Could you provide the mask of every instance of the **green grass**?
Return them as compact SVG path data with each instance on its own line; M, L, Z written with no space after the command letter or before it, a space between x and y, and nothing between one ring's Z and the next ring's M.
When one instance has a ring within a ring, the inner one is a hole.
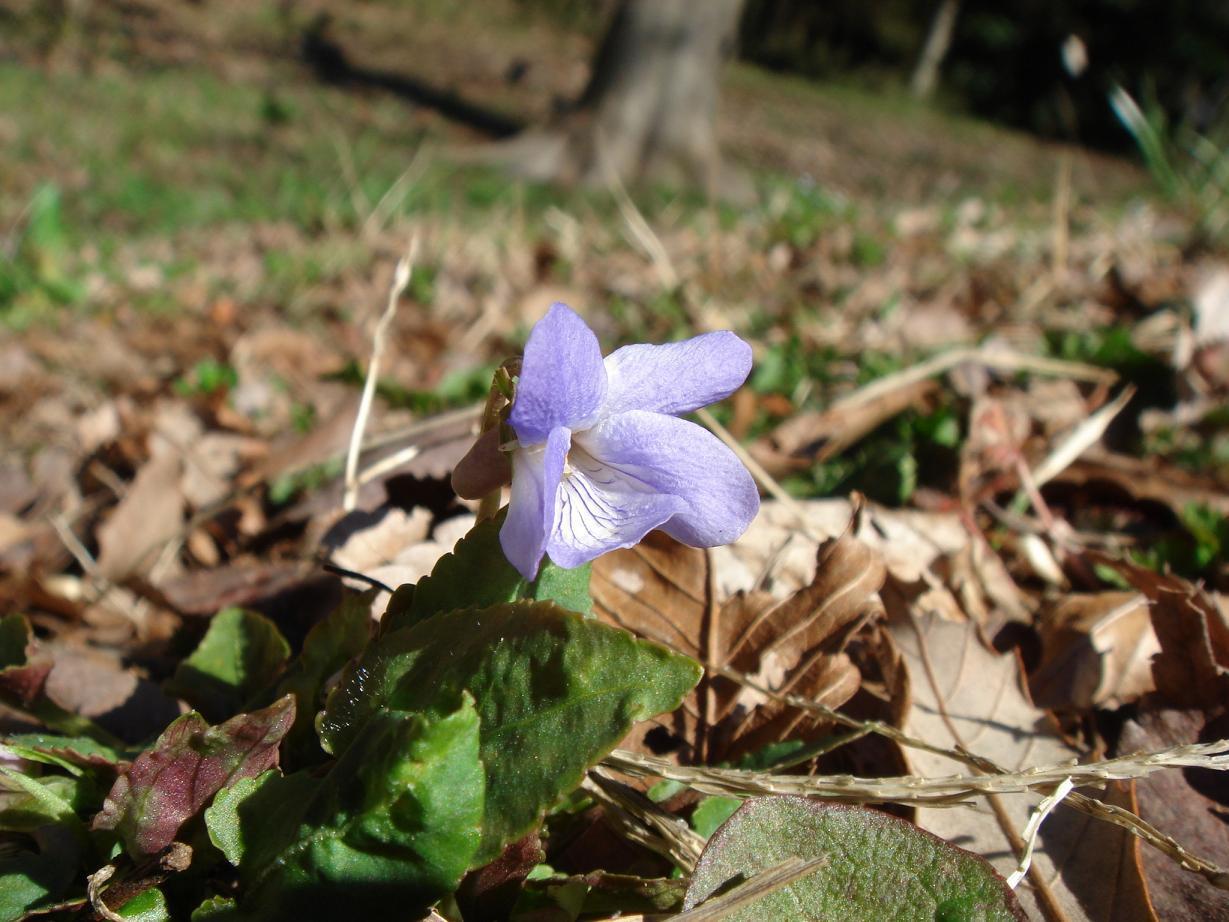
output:
M355 194L345 178L345 158L352 160L360 194L373 202L406 168L421 137L406 126L404 109L391 101L353 102L290 87L278 92L275 120L270 118L270 97L261 86L225 83L206 71L194 69L158 71L131 76L48 76L10 65L0 67L0 108L20 120L19 140L5 152L6 163L18 178L42 173L75 178L63 191L67 226L98 229L127 236L167 232L215 223L287 220L306 227L353 221ZM11 222L15 203L10 201L2 218Z

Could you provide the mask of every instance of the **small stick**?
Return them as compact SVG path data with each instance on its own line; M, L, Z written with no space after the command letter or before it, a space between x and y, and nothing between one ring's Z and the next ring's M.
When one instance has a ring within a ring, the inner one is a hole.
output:
M398 261L385 310L377 322L373 338L372 354L346 458L343 509L348 513L355 508L360 485L358 474L358 464L364 433L374 396L378 377L378 370L386 342L387 331L396 313L398 300L408 286L417 254L419 240L416 234L412 239L407 254Z

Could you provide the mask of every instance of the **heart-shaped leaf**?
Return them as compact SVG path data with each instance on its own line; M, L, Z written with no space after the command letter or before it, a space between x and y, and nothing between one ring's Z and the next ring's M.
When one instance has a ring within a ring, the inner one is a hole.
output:
M788 919L803 922L837 919L927 919L966 922L1020 922L1026 918L1011 889L984 859L950 844L897 817L863 807L825 803L801 797L766 797L750 799L713 834L696 868L684 905L689 910L717 892L792 858L825 859L820 869L723 918L734 920Z
M385 707L438 715L465 690L474 697L481 722L481 757L486 769L487 792L482 841L476 864L493 860L505 846L533 828L556 799L579 784L584 771L610 751L637 721L674 709L701 676L696 662L547 602L521 602L443 614L383 637L350 671L330 697L319 726L324 746L333 753L343 753L368 719Z

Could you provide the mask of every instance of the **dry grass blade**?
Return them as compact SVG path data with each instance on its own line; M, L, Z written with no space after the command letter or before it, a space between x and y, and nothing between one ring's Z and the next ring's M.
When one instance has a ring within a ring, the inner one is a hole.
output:
M1022 835L1025 842L1025 848L1018 868L1007 880L1007 885L1014 890L1028 873L1040 828L1045 819L1070 793L1073 787L1072 781L1068 778L1063 780L1055 790L1041 801L1035 809Z
M704 839L691 829L684 820L665 811L638 791L612 778L599 767L588 774L583 786L605 809L607 818L629 839L667 858L686 873L693 871L705 844Z
M824 855L807 860L794 857L762 872L722 895L713 897L692 909L671 917L674 920L684 920L688 922L715 922L803 878L825 866L829 861Z
M346 457L343 508L348 512L355 508L360 487L358 467L365 429L375 393L380 365L386 342L387 332L396 313L398 301L409 284L418 250L419 239L416 234L411 240L407 254L398 261L384 311L377 322L373 338L372 353Z
M1128 386L1114 399L1106 403L1059 441L1042 462L1033 469L1032 480L1037 487L1044 485L1064 470L1100 439L1112 421L1125 407L1135 393L1134 386Z
M1211 742L1183 745L1088 763L1039 766L1020 771L989 775L956 775L937 777L904 776L887 778L866 778L844 775L806 777L707 767L681 767L667 761L617 749L603 761L608 768L638 777L653 777L678 781L704 793L741 796L784 794L825 797L851 803L951 804L976 795L1033 792L1049 793L1067 777L1080 786L1146 776L1160 770L1189 767L1229 770L1229 739Z

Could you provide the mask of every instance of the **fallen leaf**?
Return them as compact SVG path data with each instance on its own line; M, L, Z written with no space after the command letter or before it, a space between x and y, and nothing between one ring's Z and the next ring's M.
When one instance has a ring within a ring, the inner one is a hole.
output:
M1092 594L1069 594L1038 614L1038 627L1042 643L1042 659L1028 680L1033 699L1040 707L1051 709L1115 708L1137 700L1155 688L1150 661L1160 649L1151 621L1147 601L1141 594L1128 592L1103 592Z
M1140 815L1163 831L1176 836L1185 847L1222 867L1229 866L1229 840L1224 819L1229 808L1229 785L1224 773L1206 769L1187 769L1183 771L1158 772L1135 782ZM1229 893L1213 886L1198 875L1184 869L1155 849L1145 848L1141 856L1153 905L1161 919L1197 919L1219 922L1229 921ZM1144 712L1125 724L1118 746L1121 752L1156 749L1225 736L1223 720L1208 728L1204 715L1194 711L1166 710Z
M113 582L121 582L132 575L148 573L167 543L178 535L183 523L183 498L179 488L181 465L178 457L169 453L154 456L138 473L128 492L97 531L99 550L97 565L98 575Z
M1175 575L1163 574L1100 554L1090 554L1091 559L1114 569L1147 598L1150 605L1151 623L1161 650L1152 660L1152 673L1158 694L1166 704L1176 707L1209 710L1222 708L1229 699L1229 620L1214 598L1202 589Z
M794 694L834 708L848 701L860 687L861 674L845 650L853 634L883 613L876 593L885 576L881 559L847 530L842 536L819 547L814 579L782 601L764 592L738 593L722 603L709 586L710 568L706 552L681 545L661 533L653 533L637 547L614 552L595 561L592 582L595 610L602 619L669 646L704 662L734 668L760 685L780 694ZM722 677L709 675L685 701L682 712L671 716L675 734L695 748L688 757L704 760L728 760L784 739L811 741L829 722Z
M1053 478L1051 484L1088 489L1097 485L1109 485L1117 488L1136 501L1155 501L1168 507L1179 517L1192 504L1208 506L1222 515L1229 515L1229 494L1212 478L1195 474L1156 458L1143 459L1093 449Z
M387 506L372 512L357 510L347 515L334 524L322 540L322 547L330 553L331 562L341 567L360 573L367 573L375 568L395 563L405 549L425 541L433 518L429 511L420 507L408 513L401 509Z
M814 543L804 537L808 533L828 540L844 533L853 515L854 503L844 499L794 501L791 505L767 499L749 529L736 543L711 550L721 598L732 596L735 592L763 589L782 599L810 583L814 577L816 562ZM865 502L861 527L855 536L881 555L891 577L906 583L917 583L939 560L962 551L971 543L968 531L958 515L903 509L886 509Z
M982 643L972 622L956 623L925 615L915 620L894 619L890 625L913 678L913 706L905 725L906 733L940 747L962 747L1010 771L1062 762L1077 756L1050 728L1043 713L1028 700L1017 656L996 654ZM1017 891L1031 918L1051 918L1042 906L1056 903L1069 919L1102 922L1149 918L1137 899L1141 888L1127 888L1119 876L1082 880L1078 859L1090 829L1083 815L1061 807L1044 823L1033 858L1033 869ZM1020 835L1038 798L1019 794L997 795L997 807L918 809L918 825L987 859L1005 876L1015 869L1017 860L1012 840ZM969 766L934 752L909 749L908 758L916 774L930 777L971 772ZM1103 849L1109 833L1098 829L1096 840ZM1048 895L1035 889L1038 877L1046 882ZM1130 834L1115 830L1123 838Z
M839 401L823 412L795 413L756 443L752 450L753 455L771 471L779 474L808 467L816 462L829 459L860 440L888 420L910 408L917 406L938 389L938 383L930 379L911 382L869 400Z

